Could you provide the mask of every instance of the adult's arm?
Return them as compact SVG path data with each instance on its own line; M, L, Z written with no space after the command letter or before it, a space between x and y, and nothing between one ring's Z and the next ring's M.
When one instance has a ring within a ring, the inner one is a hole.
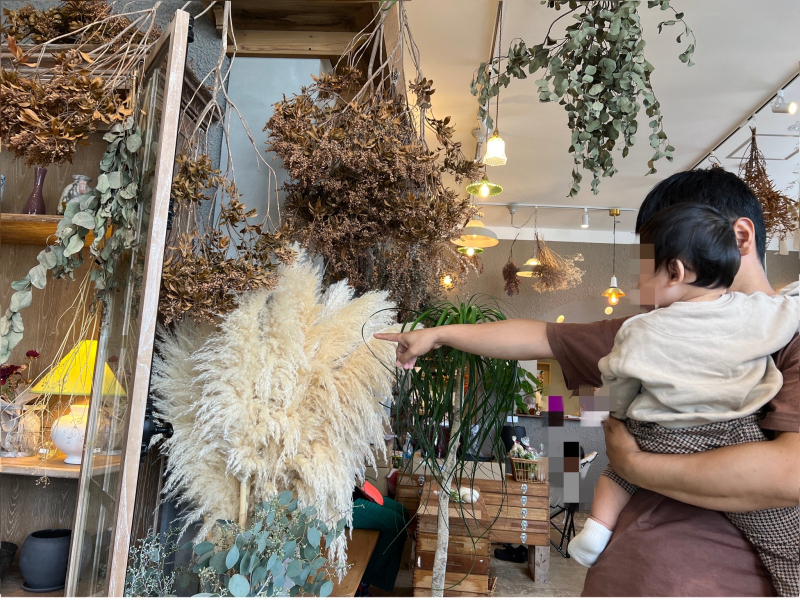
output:
M800 505L800 470L797 466L800 455L800 432L780 432L772 440L730 446L693 454L679 455L658 454L641 451L632 435L628 432L623 422L610 418L604 425L606 437L606 450L611 467L622 477L633 484L685 503L713 510L732 512L740 512Z
M553 357L546 331L547 322L521 319L510 319L502 321L469 325L449 325L416 330L400 333L383 333L375 334L374 338L397 342L397 362L405 368L412 368L417 357L444 345L463 351L491 358L511 360L533 360Z

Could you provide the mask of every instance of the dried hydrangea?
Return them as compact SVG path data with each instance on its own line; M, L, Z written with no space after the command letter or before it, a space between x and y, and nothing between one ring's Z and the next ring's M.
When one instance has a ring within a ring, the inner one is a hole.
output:
M519 294L520 290L520 280L517 274L518 268L510 258L509 260L502 270L502 274L505 282L505 291L509 297Z
M349 67L322 77L295 97L278 103L265 129L269 130L269 146L282 160L292 179L284 187L286 193L285 212L289 234L325 259L327 281L349 280L357 290L388 289L394 302L406 309L416 309L442 294L441 276L464 274L470 263L457 254L449 240L456 237L475 210L468 200L443 184L442 175L448 172L457 182L478 176L478 165L464 158L459 144L452 141L454 131L448 118L438 120L426 115L433 91L429 80L420 80L411 86L419 101L413 106L391 86L353 97L362 87L362 75L357 69ZM421 124L438 147L430 149L418 129Z

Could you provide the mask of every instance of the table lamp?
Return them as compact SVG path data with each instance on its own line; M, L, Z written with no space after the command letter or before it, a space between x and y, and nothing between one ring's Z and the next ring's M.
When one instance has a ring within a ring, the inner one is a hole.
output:
M65 464L81 464L88 411L97 352L97 340L85 340L78 344L44 377L31 389L31 393L68 396L74 397L76 403L71 404L69 414L64 414L52 423L50 435L55 446L66 455ZM126 392L108 365L104 363L103 385L102 396L126 396Z

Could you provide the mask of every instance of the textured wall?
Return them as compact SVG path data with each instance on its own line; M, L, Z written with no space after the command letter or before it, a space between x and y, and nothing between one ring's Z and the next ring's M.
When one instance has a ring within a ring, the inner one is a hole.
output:
M800 259L797 252L790 252L788 256L780 256L770 251L767 256L767 275L770 282L775 289L778 290L787 285L798 280L800 273Z

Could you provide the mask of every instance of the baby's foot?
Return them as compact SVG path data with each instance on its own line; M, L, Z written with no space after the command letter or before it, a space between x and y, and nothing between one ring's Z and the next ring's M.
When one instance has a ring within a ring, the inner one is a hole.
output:
M568 552L571 558L572 558L581 565L588 568L594 565L599 555L606 547L613 532L603 525L590 517L588 518L582 531L571 540L568 547Z

